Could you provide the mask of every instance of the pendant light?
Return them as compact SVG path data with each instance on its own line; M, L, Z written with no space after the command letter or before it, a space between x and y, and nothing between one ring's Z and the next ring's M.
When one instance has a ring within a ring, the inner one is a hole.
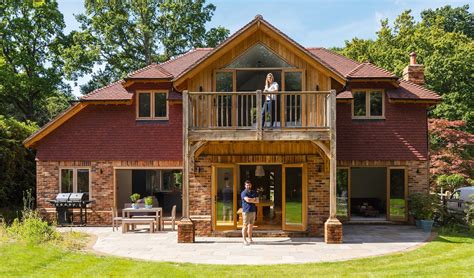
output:
M255 172L255 176L260 177L261 177L265 176L265 172L263 167L262 165L258 165L256 168Z

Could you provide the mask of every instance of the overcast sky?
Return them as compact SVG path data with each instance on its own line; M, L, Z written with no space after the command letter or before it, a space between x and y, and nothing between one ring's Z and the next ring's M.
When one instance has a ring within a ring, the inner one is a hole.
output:
M361 1L339 0L328 1L314 0L293 1L287 0L229 0L211 1L207 3L213 3L217 8L208 27L223 26L234 32L250 21L258 14L305 47L318 46L328 47L339 46L344 46L344 41L355 37L364 38L375 38L375 33L379 28L381 19L388 18L391 22L404 10L410 9L417 20L421 11L427 9L440 7L448 4L454 6L461 6L469 3L472 11L473 1L441 0L369 0ZM79 0L58 0L59 8L64 15L66 26L66 33L78 29L79 25L73 15L84 12L83 1ZM73 87L74 95L80 95L79 87L70 82ZM78 85L84 84L90 78L86 76L78 81Z

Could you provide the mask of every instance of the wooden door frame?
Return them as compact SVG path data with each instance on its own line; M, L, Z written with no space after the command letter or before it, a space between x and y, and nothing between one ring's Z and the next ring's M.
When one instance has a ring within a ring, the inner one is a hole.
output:
M348 174L347 195L347 207L348 205L347 211L347 215L344 217L337 215L337 206L336 209L336 214L338 218L338 219L343 220L350 221L351 217L351 167L349 166L343 166L339 167L336 167L336 174L338 169L342 169L347 170ZM337 180L336 181L336 188L337 186ZM337 174L336 175L336 179L337 178ZM337 197L336 195L336 199L337 201Z
M231 230L235 230L237 227L237 218L236 220L237 212L237 194L236 190L237 184L237 176L239 175L238 170L237 164L226 163L228 164L215 164L211 165L211 222L212 230L216 231ZM219 227L217 224L217 206L216 208L217 200L217 168L233 168L233 188L234 192L233 201L233 213L232 211L233 219L233 225L225 225Z
M306 231L307 227L307 203L308 205L307 196L307 170L306 163L298 163L296 164L282 164L282 230L295 231ZM302 168L302 225L286 225L286 177L286 168Z
M387 209L387 220L389 221L393 221L404 222L408 221L408 174L407 167L405 166L387 166L387 176L386 180L387 192L387 201L386 199L387 206L386 211ZM402 220L402 218L396 218L392 219L390 208L390 196L391 198L390 189L391 186L390 181L390 171L393 169L403 169L404 171L404 188L405 210L405 216Z

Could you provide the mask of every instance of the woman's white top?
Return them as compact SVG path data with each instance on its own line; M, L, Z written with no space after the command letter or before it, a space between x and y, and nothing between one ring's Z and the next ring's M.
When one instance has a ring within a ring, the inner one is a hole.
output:
M264 92L278 92L279 86L277 82L272 82L270 86L267 86L267 83L265 86ZM267 101L274 100L276 99L276 95L274 94L268 94L267 93L266 98Z

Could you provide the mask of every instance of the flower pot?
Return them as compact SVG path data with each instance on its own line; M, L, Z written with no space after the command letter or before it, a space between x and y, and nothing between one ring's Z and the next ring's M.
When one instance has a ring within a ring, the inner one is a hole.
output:
M415 220L415 224L417 228L421 228L421 220L417 219Z
M145 205L146 210L147 209L150 209L154 206L150 205Z
M135 209L139 209L139 205L137 204L132 204L132 208Z
M433 220L421 220L421 225L423 229L423 231L427 233L431 232L432 227L434 222Z

